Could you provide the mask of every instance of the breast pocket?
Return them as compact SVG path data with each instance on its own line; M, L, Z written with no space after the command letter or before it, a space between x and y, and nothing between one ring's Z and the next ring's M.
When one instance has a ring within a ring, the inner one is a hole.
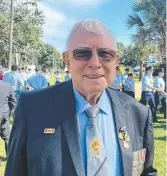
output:
M31 167L37 167L42 168L44 169L45 167L49 168L49 167L53 168L56 166L52 166L56 164L58 166L60 165L62 156L61 153L61 132L59 128L54 134L42 134L44 135L35 141L31 142L31 138L27 143L26 149L27 153L28 165ZM46 165L47 163L47 167Z

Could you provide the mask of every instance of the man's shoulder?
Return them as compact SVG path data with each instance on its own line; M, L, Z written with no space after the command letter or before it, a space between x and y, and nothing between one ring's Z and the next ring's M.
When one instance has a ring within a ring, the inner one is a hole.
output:
M135 109L133 110L137 109L140 110L140 109L144 112L148 113L148 108L132 97L120 91L117 91L111 88L106 89L110 92L113 92L119 101L120 101L124 104L126 108L131 109Z
M49 96L53 96L63 91L63 90L66 86L67 84L66 82L62 82L62 83L55 85L53 85L49 87L38 90L26 91L23 93L22 94L23 97L27 99L36 99L36 97L41 97L41 98Z
M0 81L0 88L7 90L12 90L12 89L11 85L7 82L3 81Z

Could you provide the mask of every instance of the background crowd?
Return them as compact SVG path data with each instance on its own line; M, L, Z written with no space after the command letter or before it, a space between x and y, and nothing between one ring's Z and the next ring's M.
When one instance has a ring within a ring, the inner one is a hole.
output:
M6 110L4 108L3 113L5 110L6 116L5 120L1 120L0 125L1 131L1 136L5 143L6 153L7 151L7 144L9 139L10 131L10 121L9 117L10 117L12 111L16 105L20 96L23 91L27 91L38 90L50 86L50 81L51 73L45 68L41 69L41 70L36 67L35 70L28 68L21 68L19 69L17 65L12 65L11 71L5 72L2 66L0 66L0 88L1 88L0 92L4 94L6 93L6 98L8 105L6 106ZM166 90L164 76L164 69L162 68L158 70L158 75L153 79L152 72L153 74L153 67L150 66L146 68L145 74L141 82L141 98L140 102L145 105L149 105L153 115L153 122L157 122L156 110L164 114L164 118L166 118L166 99L167 95L164 90ZM115 90L124 92L135 99L135 93L136 89L135 86L134 75L130 68L125 68L122 74L120 70L120 66L116 66L116 75L113 83L110 87ZM67 81L71 79L69 71L61 72L57 71L52 74L55 78L55 85L63 81ZM1 102L1 106L4 107L3 103L5 104L6 102Z

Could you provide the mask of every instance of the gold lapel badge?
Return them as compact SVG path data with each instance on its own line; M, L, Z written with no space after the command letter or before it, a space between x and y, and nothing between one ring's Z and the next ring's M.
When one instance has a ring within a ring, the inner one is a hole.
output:
M129 143L125 141L123 141L123 144L124 148L128 149L129 147Z
M120 128L119 133L119 139L123 141L123 147L127 149L129 148L129 144L130 138L126 130L126 127L124 126Z
M126 132L124 135L124 140L127 142L131 141L130 140L128 133Z
M124 138L122 133L119 133L119 139L121 140L125 139Z
M53 128L45 128L44 131L45 134L51 134L55 133L55 129Z

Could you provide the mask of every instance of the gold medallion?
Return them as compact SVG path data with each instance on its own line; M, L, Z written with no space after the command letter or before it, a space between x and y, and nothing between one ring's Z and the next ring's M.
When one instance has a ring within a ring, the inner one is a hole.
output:
M93 141L92 139L91 146L92 151L97 153L100 152L101 144L100 146L100 142L96 137Z
M119 133L119 139L121 140L125 139L124 138L122 133Z
M126 132L124 136L124 140L127 142L131 141L130 140L128 133Z
M123 141L123 144L124 148L128 149L129 147L129 143L125 141Z

